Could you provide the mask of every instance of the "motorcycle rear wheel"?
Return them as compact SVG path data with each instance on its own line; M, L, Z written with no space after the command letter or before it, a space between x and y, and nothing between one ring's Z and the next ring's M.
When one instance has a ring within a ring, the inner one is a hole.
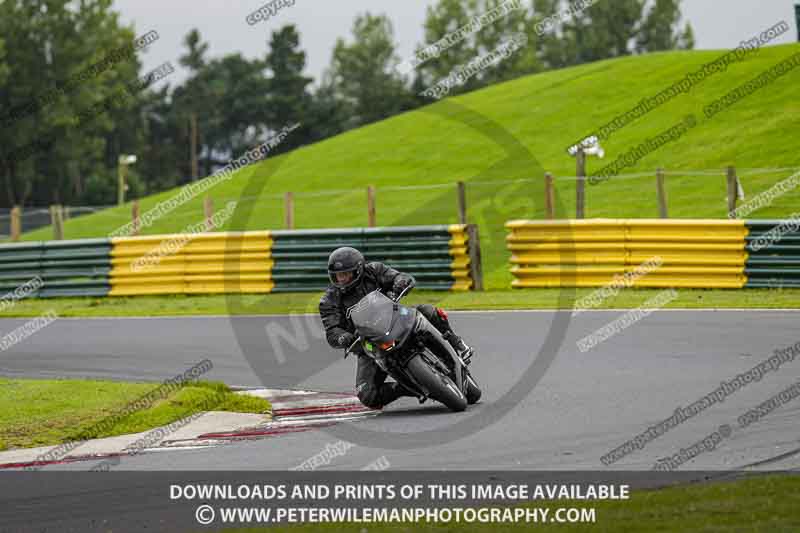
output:
M407 370L427 392L430 397L446 406L454 412L460 412L465 410L468 404L467 399L461 391L456 386L451 379L434 368L423 359L421 355L415 355L407 364Z

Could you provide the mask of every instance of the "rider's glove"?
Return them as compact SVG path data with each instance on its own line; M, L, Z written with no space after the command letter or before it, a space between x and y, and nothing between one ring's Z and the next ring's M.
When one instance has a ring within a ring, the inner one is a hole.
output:
M413 284L413 280L405 276L398 276L394 281L391 293L398 295L402 293L405 289Z
M337 345L341 348L347 348L357 339L354 335L348 332L345 332L338 337L337 341Z

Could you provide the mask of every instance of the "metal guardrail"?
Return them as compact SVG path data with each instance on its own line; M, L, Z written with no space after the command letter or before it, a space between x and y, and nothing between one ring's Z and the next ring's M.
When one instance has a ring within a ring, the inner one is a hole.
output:
M339 246L351 246L360 250L368 261L380 261L416 277L418 288L432 290L468 290L474 287L482 288L480 281L480 260L478 252L477 229L463 225L442 225L438 226L421 226L316 230L288 230L271 232L274 242L272 249L274 264L272 272L276 292L317 291L323 290L328 285L327 260L330 253ZM470 246L470 235L474 244Z
M44 282L31 296L45 297L64 296L103 296L109 293L110 285L109 274L111 270L110 253L112 246L108 239L83 239L85 240L34 242L0 245L0 290L12 290L24 283L38 277Z
M328 283L326 258L338 246L353 246L362 251L368 261L381 261L415 276L418 288L434 290L468 290L474 287L482 288L477 227L460 225L373 228L204 233L189 235L164 235L116 238L112 239L110 283L112 296L157 294L305 292L324 290Z
M800 287L800 233L797 229L800 221L796 220L746 220L745 224L749 231L746 238L748 255L745 267L745 273L747 277L746 287Z
M745 239L748 230L742 220L618 219L588 219L580 220L529 221L521 220L507 222L506 227L510 232L507 238L514 288L557 287L595 287L611 284L621 276L628 274L631 286L640 287L729 288L742 288L748 280L744 274L746 258ZM656 261L659 266L644 275L634 275L641 264Z
M112 296L159 294L241 293L270 293L274 286L271 276L272 261L270 251L273 242L268 231L160 235L116 238L112 239L113 249L111 253L113 269L110 274Z

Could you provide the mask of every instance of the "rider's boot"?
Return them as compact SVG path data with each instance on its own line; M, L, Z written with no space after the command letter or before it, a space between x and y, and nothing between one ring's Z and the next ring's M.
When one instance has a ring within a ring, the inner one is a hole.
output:
M443 338L450 344L465 364L469 364L474 354L474 349L466 344L463 339L450 329L450 330L443 334Z
M474 350L464 342L462 338L455 333L450 325L447 312L440 308L432 308L434 313L432 323L441 333L443 337L453 348L465 364L469 364L470 360L474 354Z
M372 409L380 409L402 397L407 396L416 397L416 395L398 383L394 382L382 383L379 385L371 385L365 381L358 385L356 388L357 395L362 404Z

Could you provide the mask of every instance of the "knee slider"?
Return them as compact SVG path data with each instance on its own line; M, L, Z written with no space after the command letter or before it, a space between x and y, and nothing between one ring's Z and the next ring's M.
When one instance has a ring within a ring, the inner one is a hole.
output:
M447 331L449 324L447 317L447 313L442 309L429 304L423 304L417 307L424 317L437 329L441 331Z
M367 407L374 409L378 409L382 407L379 391L377 388L369 386L364 386L358 390L357 396L358 396L360 402Z
M434 320L437 316L436 310L432 305L428 304L422 304L417 306L418 311L430 321Z

